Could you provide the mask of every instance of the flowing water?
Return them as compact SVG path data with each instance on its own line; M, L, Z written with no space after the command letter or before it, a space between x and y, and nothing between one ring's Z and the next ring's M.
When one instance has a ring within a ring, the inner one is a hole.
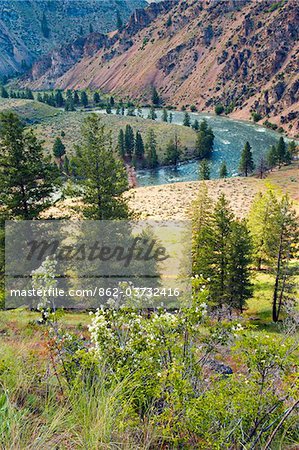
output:
M196 113L190 113L192 123L196 118L199 122L205 119L212 128L215 136L213 153L210 161L211 165L211 178L218 178L221 163L225 161L229 172L229 176L237 176L241 152L247 140L252 148L253 158L257 164L261 156L265 156L270 147L278 142L280 134L264 127L242 121L234 120L229 118ZM137 177L138 186L158 185L183 181L193 181L199 179L199 161L190 161L179 164L177 168L171 167L161 167L154 170L138 170ZM172 111L174 124L182 125L184 118L184 112ZM147 117L149 111L146 107L142 109L143 117ZM157 120L161 122L162 110L157 110Z

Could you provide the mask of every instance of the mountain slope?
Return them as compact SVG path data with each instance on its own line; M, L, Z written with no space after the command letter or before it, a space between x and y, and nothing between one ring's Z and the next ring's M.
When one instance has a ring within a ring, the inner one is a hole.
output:
M76 37L87 35L91 30L105 32L112 30L116 27L116 14L118 10L123 19L127 19L133 10L137 7L146 6L145 0L57 0L53 1L41 0L0 0L0 75L10 75L16 72L22 72L38 58L60 44L73 41Z
M37 76L33 73L31 79L33 87L55 86L62 88L97 88L123 96L138 97L143 101L148 101L152 85L156 86L166 103L179 106L195 104L199 110L212 111L217 103L221 103L233 116L248 119L253 111L274 122L282 124L296 135L298 124L298 105L299 89L298 62L299 48L298 43L299 13L297 0L285 0L275 3L265 0L261 2L246 0L205 1L191 0L170 0L152 5L145 10L136 10L123 33L114 36L95 54L82 56L81 60L59 78L47 71Z

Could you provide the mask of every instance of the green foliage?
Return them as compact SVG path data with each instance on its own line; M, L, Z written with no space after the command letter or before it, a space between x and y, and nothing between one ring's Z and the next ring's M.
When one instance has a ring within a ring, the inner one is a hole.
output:
M126 152L125 147L125 140L124 133L122 129L120 129L118 137L117 150L119 155L123 160L125 157Z
M76 147L76 163L79 175L82 177L83 195L84 206L82 212L86 218L101 220L127 218L129 214L126 200L120 195L128 189L127 175L123 163L115 158L112 150L111 135L106 130L99 117L92 113L84 122L82 129L82 144Z
M154 107L151 107L148 115L148 119L155 120L157 119L157 115Z
M188 112L185 112L183 123L184 126L190 127L191 125L191 121L190 116Z
M128 157L131 159L134 152L135 144L134 133L132 128L130 125L126 125L125 132L125 152Z
M166 153L165 162L166 164L170 164L176 166L180 160L181 150L179 146L179 142L177 136L175 136L175 139L171 140L168 144L166 148Z
M247 177L249 173L252 173L254 169L254 165L253 158L250 145L249 142L246 142L243 150L241 154L241 157L239 167L239 171Z
M99 94L98 92L94 92L93 96L93 100L96 105L100 103L101 99Z
M227 162L223 161L220 167L219 173L219 177L222 178L227 178L228 174L227 165L226 167L226 163Z
M192 127L195 131L199 131L200 125L199 127L199 122L196 118L192 125Z
M9 98L9 94L7 90L4 86L1 86L1 88L0 93L2 98Z
M0 114L0 184L2 212L9 217L31 220L37 218L39 214L50 206L52 202L51 198L56 187L59 183L59 175L55 166L50 163L49 159L45 157L42 146L35 136L32 131L26 131L20 119L14 113L8 112Z
M89 101L87 93L84 91L81 92L80 102L85 109L88 105Z
M121 32L123 29L123 21L121 17L120 13L117 9L116 16L116 27L119 32Z
M157 89L154 86L152 89L152 104L155 106L159 106L161 102Z
M65 151L65 146L62 141L59 137L57 137L54 143L53 148L53 153L54 157L60 159L61 161L62 156L64 156L66 152Z
M151 128L148 133L146 144L146 152L147 166L151 169L153 169L157 167L159 163L158 161L157 150L157 145L155 133Z
M167 108L163 108L162 117L162 121L164 122L168 122L168 113L166 109Z
M144 158L145 150L143 141L141 133L138 131L136 132L135 143L135 151L134 153L137 160L141 160Z
M199 179L202 180L209 180L210 178L210 166L209 162L205 159L204 159L200 161L199 166Z
M261 114L256 112L252 112L251 115L253 119L254 122L257 122L261 120L262 118Z
M216 115L221 115L224 111L224 106L221 104L217 104L215 107L215 111Z
M197 156L201 159L206 159L210 157L213 150L214 140L214 135L212 130L210 126L209 128L207 122L204 118L200 125L196 143L196 152Z

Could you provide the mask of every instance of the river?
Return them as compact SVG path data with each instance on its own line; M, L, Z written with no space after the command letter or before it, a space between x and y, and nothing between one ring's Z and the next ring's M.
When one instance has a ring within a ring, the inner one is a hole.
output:
M265 156L270 147L278 142L280 134L261 126L248 122L236 120L221 116L217 116L197 113L190 113L192 123L196 118L199 122L206 118L208 125L212 127L215 137L213 154L210 161L211 165L211 178L218 178L221 163L225 160L230 178L238 175L238 168L241 152L247 140L251 144L254 161L257 163L261 156ZM169 167L161 167L155 170L138 170L137 177L138 186L142 186L166 184L175 182L190 181L198 180L198 173L199 161L191 161L179 164L177 168ZM172 111L174 124L182 125L184 118L184 112ZM162 110L156 110L158 122L162 120ZM147 117L149 109L143 107L142 111L143 117ZM286 142L290 141L286 138Z

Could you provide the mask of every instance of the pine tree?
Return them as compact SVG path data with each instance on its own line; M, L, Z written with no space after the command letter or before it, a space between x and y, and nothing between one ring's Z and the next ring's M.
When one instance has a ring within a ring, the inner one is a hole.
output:
M288 195L285 195L279 204L279 209L276 221L277 238L275 242L277 244L273 248L273 255L272 269L275 279L273 294L272 313L272 318L274 322L278 321L285 300L289 297L292 292L292 283L290 286L290 281L293 275L291 266L290 264L292 259L296 257L298 253L298 225L296 213L292 208L292 205L289 200Z
M88 105L89 101L87 93L84 91L82 91L81 93L80 102L81 104L85 109Z
M223 161L220 167L219 173L219 177L222 178L227 178L228 174L227 167L225 161Z
M119 155L123 160L125 157L125 142L124 133L122 129L120 129L118 136L118 140L117 149Z
M65 111L75 111L75 108L73 96L71 91L69 90L68 89L66 96L65 107Z
M89 32L91 35L94 31L93 25L91 24L89 24Z
M34 135L32 131L26 132L22 123L18 116L11 112L0 113L0 193L1 213L13 218L28 220L38 218L39 214L46 209L52 204L52 196L59 181L59 174L55 165L50 163L49 159L45 158L44 151L41 144Z
M141 133L138 131L136 132L135 143L135 156L137 160L142 160L144 157L145 150L143 141Z
M281 136L278 142L276 152L277 150L277 160L279 167L284 163L286 162L286 145L284 140Z
M155 120L156 120L157 116L156 111L155 113L155 108L153 107L151 107L148 115L148 119Z
M111 133L107 132L99 117L95 114L91 114L84 122L82 133L83 140L82 144L76 148L77 155L76 162L78 173L82 179L83 193L82 195L84 204L83 211L84 216L89 219L100 220L127 219L129 215L127 202L122 195L128 188L128 183L126 171L122 162L114 157L112 149Z
M62 141L59 137L57 137L54 143L53 148L53 153L54 157L58 159L61 163L62 158L65 154L65 146Z
M56 107L62 107L64 103L64 101L61 91L56 91L55 96L55 101Z
M251 149L251 147L248 141L247 141L242 152L239 167L239 171L247 177L249 173L252 173L254 169L254 164Z
M168 122L168 113L166 109L167 108L163 108L162 117L162 121L164 122Z
M153 130L151 128L148 133L146 145L147 162L148 168L153 169L157 167L159 163L158 164L157 147L156 136Z
M193 124L192 123L192 127L195 131L199 131L199 127L200 129L199 124L199 123L197 119L196 118Z
M96 105L100 103L100 100L101 102L100 96L98 92L95 92L93 96L93 100Z
M175 139L172 139L168 144L166 148L166 153L165 162L172 165L176 166L180 160L181 150L179 147L179 143L177 135L175 135Z
M134 139L134 133L132 128L130 125L126 125L125 132L125 152L128 157L128 158L132 158L134 151L135 144Z
M111 114L112 112L112 108L110 102L108 102L106 106L106 112L107 114Z
M191 126L191 121L190 116L188 112L185 112L183 123L184 126L189 127Z
M70 163L69 159L67 155L65 155L63 163L63 169L65 173L65 174L69 176L70 174Z
M159 106L160 104L160 99L157 89L154 87L153 86L152 93L152 104L155 106Z
M172 19L170 14L167 19L166 26L169 27L172 25Z
M230 253L230 241L229 241L232 230L232 224L234 218L224 194L222 194L217 201L213 214L213 225L214 223L212 238L212 245L213 251L212 255L213 269L213 273L211 277L210 289L212 301L220 306L228 303L230 299L228 289L229 266L230 260L229 261Z
M209 180L210 178L210 167L209 162L205 159L204 159L200 161L199 168L199 179L202 180Z
M173 121L173 115L170 111L169 116L169 123L172 123Z
M208 194L208 190L206 184L203 184L200 188L198 196L193 205L193 217L192 224L193 234L192 232L193 240L192 249L193 271L193 275L203 276L204 280L208 280L213 274L213 262L212 258L213 248L212 246L213 242L212 238L214 225L213 218L213 203Z
M123 29L123 21L120 14L118 10L117 9L116 16L116 26L118 31L121 32Z
M249 232L244 221L241 222L233 221L231 225L231 232L229 238L228 263L227 268L227 279L226 283L228 292L227 297L227 303L230 308L237 309L242 313L247 300L252 296L253 290L252 284L250 278L250 268L252 249L252 244Z
M277 149L276 146L272 145L267 154L267 162L269 166L270 170L271 169L277 165L278 161Z
M261 270L262 266L264 265L268 266L270 263L272 250L275 245L277 238L276 234L274 230L277 224L278 206L278 202L272 191L267 191L265 194L259 193L254 200L248 216L248 227L252 236L253 248L253 255L254 261L258 270Z
M47 39L48 39L50 35L50 31L47 20L45 13L43 13L43 15L41 23L41 29L43 36Z
M74 103L76 106L80 104L80 99L79 95L77 91L74 91L73 99Z
M214 140L214 135L212 130L210 126L209 128L207 122L205 119L201 122L199 129L199 132L197 133L196 150L196 155L201 159L208 158L210 157L213 150Z

